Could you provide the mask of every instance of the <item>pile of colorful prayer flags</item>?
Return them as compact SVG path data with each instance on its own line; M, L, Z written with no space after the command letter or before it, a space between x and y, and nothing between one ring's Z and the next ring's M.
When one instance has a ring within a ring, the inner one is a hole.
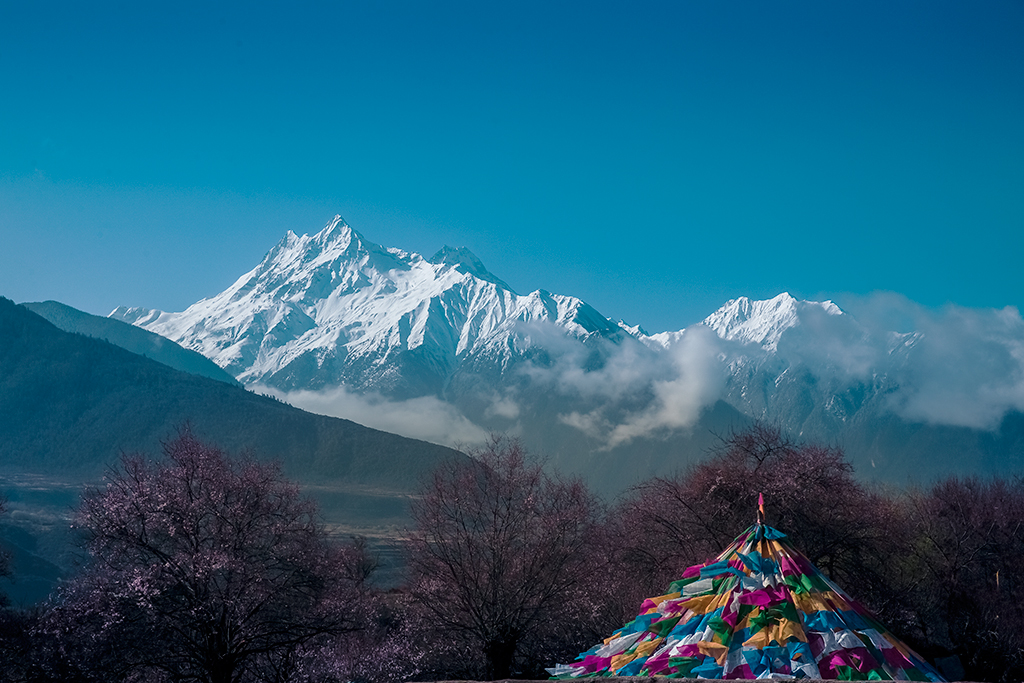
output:
M759 522L740 535L727 550L708 563L687 568L663 595L645 600L638 616L604 641L580 655L575 663L547 669L555 679L597 676L656 676L717 679L798 678L853 680L893 680L944 681L940 674L823 574L778 531Z

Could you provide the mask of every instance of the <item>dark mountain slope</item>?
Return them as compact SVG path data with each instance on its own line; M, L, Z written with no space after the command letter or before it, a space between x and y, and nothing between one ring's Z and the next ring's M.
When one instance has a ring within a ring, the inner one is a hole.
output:
M161 443L188 421L197 435L232 452L250 451L258 457L280 459L286 475L305 484L371 487L402 494L414 489L422 475L444 457L463 457L450 449L371 429L346 420L314 415L222 382L184 373L97 339L61 331L41 317L0 296L0 471L27 472L83 480L97 477L122 451L158 453Z
M105 340L130 352L150 358L175 369L237 385L236 379L204 356L159 335L115 319L92 315L55 301L46 301L21 304L62 330Z

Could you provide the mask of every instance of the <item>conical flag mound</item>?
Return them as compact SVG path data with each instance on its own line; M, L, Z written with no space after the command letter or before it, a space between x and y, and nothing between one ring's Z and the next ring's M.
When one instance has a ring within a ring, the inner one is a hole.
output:
M799 678L853 680L893 680L944 681L940 674L819 571L779 531L760 523L749 528L712 562L687 568L680 579L670 584L667 594L645 600L638 616L601 643L581 655L575 663L548 669L554 679L596 676L656 676L718 679Z

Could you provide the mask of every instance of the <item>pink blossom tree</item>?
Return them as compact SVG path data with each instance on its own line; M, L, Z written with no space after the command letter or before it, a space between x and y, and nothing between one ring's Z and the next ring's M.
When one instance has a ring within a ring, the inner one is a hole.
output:
M231 459L186 431L165 446L166 462L152 463L140 457L127 457L108 473L106 486L87 492L78 515L78 526L85 535L89 566L58 598L48 623L63 630L54 640L80 652L64 652L68 659L87 658L101 678L129 675L143 679L232 683L245 680L286 680L300 664L298 655L320 637L351 629L367 566L358 549L337 547L326 540L313 503L300 497L296 487L283 481L276 465Z

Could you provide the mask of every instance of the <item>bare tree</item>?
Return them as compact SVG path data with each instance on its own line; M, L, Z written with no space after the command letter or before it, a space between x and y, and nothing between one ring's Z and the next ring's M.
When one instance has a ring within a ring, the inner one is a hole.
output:
M485 675L493 679L510 677L527 643L542 631L550 637L562 610L580 597L579 589L592 568L587 542L597 527L598 503L579 480L561 480L545 474L540 465L530 463L519 440L493 437L486 447L476 452L477 468L452 462L439 468L413 507L415 530L412 536L410 560L414 594L447 638L464 641L472 650L483 654Z
M106 486L86 493L77 521L85 536L90 565L61 595L50 617L51 628L63 629L53 640L85 650L65 653L69 661L86 656L101 677L132 676L148 680L200 681L208 683L287 679L299 651L319 636L351 628L350 619L363 577L355 550L329 545L316 519L315 504L300 497L295 487L283 481L275 465L231 459L186 431L165 446L166 462L152 464L139 457L127 457L108 474Z

